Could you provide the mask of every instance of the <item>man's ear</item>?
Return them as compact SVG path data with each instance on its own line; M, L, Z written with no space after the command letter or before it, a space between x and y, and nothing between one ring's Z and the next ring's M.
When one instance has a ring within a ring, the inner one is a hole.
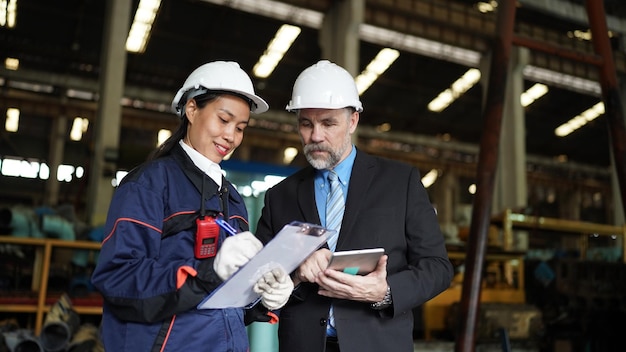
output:
M351 113L350 120L350 125L349 129L350 133L354 133L357 127L360 117L360 113L355 111Z

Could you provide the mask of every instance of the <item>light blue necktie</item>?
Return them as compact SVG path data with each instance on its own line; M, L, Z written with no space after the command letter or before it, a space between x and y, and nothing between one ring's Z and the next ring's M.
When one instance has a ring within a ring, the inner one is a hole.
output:
M330 184L330 188L326 203L326 228L336 230L336 232L326 240L331 251L335 251L344 211L345 203L342 189L337 174L331 170L328 175L328 177Z
M336 247L344 211L345 203L342 189L337 174L332 170L328 173L328 177L330 184L330 189L326 204L326 228L337 231L327 239L327 242L330 250L334 253ZM332 305L329 314L329 323L327 329L327 334L331 336L336 336L333 310Z

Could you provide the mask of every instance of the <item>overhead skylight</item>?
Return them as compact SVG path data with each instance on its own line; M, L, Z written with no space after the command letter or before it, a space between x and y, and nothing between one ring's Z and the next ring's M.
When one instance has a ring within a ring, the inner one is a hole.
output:
M399 51L394 49L384 48L377 55L368 65L362 73L358 76L355 79L359 95L363 94L380 75L386 71L389 67L399 56Z
M599 116L605 113L605 107L603 102L599 102L592 107L586 110L580 114L576 116L564 124L560 126L555 129L555 135L560 137L564 137L570 134L576 130L582 127L595 119Z
M299 27L286 24L283 24L276 33L274 37L269 43L267 48L254 67L253 70L254 75L261 78L267 78L273 71L302 30Z
M140 2L132 23L126 43L126 51L137 53L142 53L145 51L148 40L149 39L152 27L160 6L161 0L140 0Z

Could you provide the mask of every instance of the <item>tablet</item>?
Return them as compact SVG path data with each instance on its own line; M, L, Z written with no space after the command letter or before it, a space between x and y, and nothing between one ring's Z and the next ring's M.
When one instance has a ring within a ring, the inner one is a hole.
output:
M384 248L373 248L371 249L352 250L344 251L334 252L331 257L328 268L354 275L365 275L373 271L376 267L378 261L384 253Z

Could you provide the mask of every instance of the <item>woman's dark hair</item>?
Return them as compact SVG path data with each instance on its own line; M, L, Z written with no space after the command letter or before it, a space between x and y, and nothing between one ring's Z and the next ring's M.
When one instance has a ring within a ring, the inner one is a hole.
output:
M171 136L149 155L148 160L153 160L166 155L173 149L178 142L186 136L189 122L184 112L184 107L182 107L183 114L178 128ZM208 90L193 97L199 109L204 108L207 104L216 99L221 95L228 94L243 98L249 105L253 103L247 98L238 94L222 91L212 91ZM197 93L194 91L188 91L181 100L186 102L190 92Z

